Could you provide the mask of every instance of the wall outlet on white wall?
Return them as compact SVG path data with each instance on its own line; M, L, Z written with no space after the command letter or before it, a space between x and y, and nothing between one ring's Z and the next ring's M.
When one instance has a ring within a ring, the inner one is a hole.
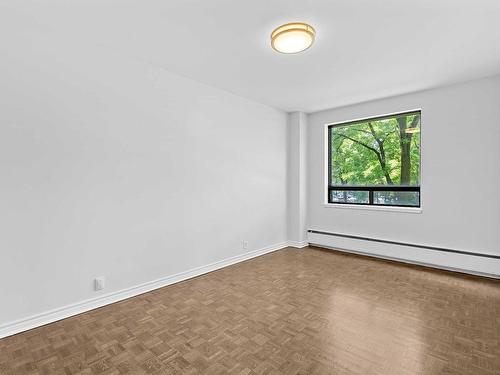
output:
M249 243L247 240L243 240L242 243L243 250L244 249L248 249Z
M102 275L101 277L96 277L94 281L94 290L96 291L104 289L105 285L105 279Z

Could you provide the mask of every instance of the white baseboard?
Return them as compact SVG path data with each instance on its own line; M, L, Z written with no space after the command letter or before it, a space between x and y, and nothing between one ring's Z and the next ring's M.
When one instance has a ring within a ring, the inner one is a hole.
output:
M332 236L318 233L308 233L308 240L310 244L330 249L374 257L392 260L452 271L499 279L500 277L500 259L496 259L465 254L443 252L401 245L374 242L367 240L339 237Z
M141 294L204 274L210 272L253 258L291 246L298 247L295 243L291 243L287 241L249 252L179 273L141 284L125 289L83 301L68 305L5 324L0 326L0 338L9 336L38 327L66 318Z
M306 241L288 241L288 246L298 248L303 248L308 246L310 244Z

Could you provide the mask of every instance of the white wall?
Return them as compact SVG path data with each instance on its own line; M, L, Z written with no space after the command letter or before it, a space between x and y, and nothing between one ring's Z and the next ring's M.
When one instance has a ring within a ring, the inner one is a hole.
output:
M302 112L294 112L289 114L288 121L288 196L287 204L288 232L287 238L297 247L303 247L307 246L306 208L307 198L307 194L306 190L307 186L306 153L307 131L307 115Z
M285 113L175 75L155 66L91 46L58 44L57 36L40 33L4 36L0 58L0 304L0 325L46 311L251 251L287 241L286 188L287 117ZM101 292L93 292L93 278L101 275L107 278L107 288ZM242 249L242 239L249 242L248 249Z
M384 239L477 252L500 254L500 201L499 197L500 171L500 76L444 88L405 95L315 113L308 116L307 168L308 172L308 229L318 230ZM324 207L324 124L329 123L407 110L422 108L422 214L352 209ZM356 244L359 250L362 245Z

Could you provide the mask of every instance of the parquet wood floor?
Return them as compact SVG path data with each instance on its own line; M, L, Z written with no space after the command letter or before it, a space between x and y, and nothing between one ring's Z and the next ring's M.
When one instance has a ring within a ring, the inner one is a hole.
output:
M208 274L20 334L0 340L0 374L117 374L235 374L244 375L267 374L359 374L363 375L456 374L492 375L500 373L500 282L496 281L313 248L302 249L285 249Z

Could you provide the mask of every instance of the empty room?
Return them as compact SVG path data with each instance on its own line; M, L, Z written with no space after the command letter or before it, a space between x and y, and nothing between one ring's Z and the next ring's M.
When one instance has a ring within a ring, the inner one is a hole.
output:
M234 374L239 375L500 375L500 2L496 0L250 0L0 0L0 375Z

